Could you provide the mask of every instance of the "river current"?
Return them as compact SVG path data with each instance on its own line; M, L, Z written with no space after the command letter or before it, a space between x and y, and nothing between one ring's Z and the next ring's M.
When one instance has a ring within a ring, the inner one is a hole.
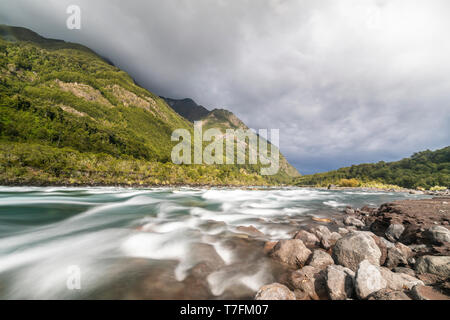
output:
M404 193L306 189L302 188L248 189L214 188L210 189L182 188L162 188L140 189L110 188L17 187L0 187L0 299L251 299L260 286L275 281L280 267L263 254L264 241L291 238L295 231L306 225L314 223L312 217L322 218L340 214L344 206L360 207L364 205L376 206L389 201L420 197ZM255 227L259 232L246 227Z

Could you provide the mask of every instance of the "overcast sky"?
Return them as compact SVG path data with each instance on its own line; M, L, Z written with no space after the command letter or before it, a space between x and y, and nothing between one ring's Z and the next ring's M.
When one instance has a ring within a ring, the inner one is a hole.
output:
M252 128L280 128L280 149L301 173L325 171L357 163L398 160L420 150L441 148L450 144L450 0L291 0L68 0L1 0L0 5L0 23L27 27L47 37L58 38L87 45L129 73L143 86L157 94L177 98L189 97L208 108L226 108L233 112ZM79 5L82 13L81 30L67 30L66 25L66 8L71 4Z

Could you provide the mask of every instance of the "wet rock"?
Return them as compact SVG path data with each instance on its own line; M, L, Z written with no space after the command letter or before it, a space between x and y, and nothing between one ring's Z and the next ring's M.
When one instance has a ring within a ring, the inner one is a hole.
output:
M296 299L295 294L291 291L285 286L281 284L277 283L273 283L264 286L259 289L255 297L255 300L294 300Z
M450 256L423 256L418 258L415 267L416 272L420 274L425 273L429 273L434 274L445 277L450 278Z
M326 299L327 297L325 274L325 272L317 268L310 266L306 266L301 269L292 272L288 280L289 285L294 291L295 295L298 300L315 300Z
M319 246L320 242L320 241L316 235L305 230L300 230L295 234L294 239L297 239L302 240L306 247L311 248Z
M264 233L263 233L253 226L252 225L250 226L239 226L235 229L240 232L243 232L252 236L257 236L255 237L264 236Z
M319 269L323 269L327 267L329 265L334 264L334 262L332 258L329 254L322 250L318 249L317 249L313 251L313 252L308 263L308 265Z
M412 300L404 291L398 290L395 291L388 289L385 288L369 295L368 300Z
M417 285L411 290L411 294L415 300L450 300L450 297L446 295L432 287L431 286Z
M382 276L379 267L373 264L368 260L363 260L359 265L355 277L355 288L357 296L361 299L365 299L371 294L380 290L386 288L387 282Z
M359 227L363 227L366 225L362 221L352 216L348 216L344 218L344 224L346 225Z
M384 267L380 267L379 269L382 276L386 282L386 288L393 290L409 290L416 285L420 284L423 285L422 281L414 277L407 274L401 273L395 273Z
M347 268L337 265L329 265L326 270L326 275L327 283L326 281L328 296L333 300L345 300L352 297L354 292L354 283L355 273L351 269Z
M450 229L449 231L446 227L440 226L433 226L426 231L425 230L424 235L431 243L436 244L442 244L448 242L450 242Z
M312 252L307 248L301 240L297 239L293 239L289 240L281 240L275 245L270 253L271 257L283 263L293 266L297 267L301 267L305 264Z
M359 264L364 260L368 260L371 264L379 265L381 256L381 252L374 239L367 233L361 232L352 233L338 240L333 248L332 257L336 263L349 268L354 271L358 269Z
M351 215L355 214L355 210L354 209L350 207L346 207L346 209L344 211L346 214Z
M391 241L394 242L398 241L400 238L405 229L405 227L401 224L390 224L385 233L386 238Z
M402 273L407 274L413 277L415 277L415 271L412 269L405 267L397 267L393 268L393 270L395 273Z

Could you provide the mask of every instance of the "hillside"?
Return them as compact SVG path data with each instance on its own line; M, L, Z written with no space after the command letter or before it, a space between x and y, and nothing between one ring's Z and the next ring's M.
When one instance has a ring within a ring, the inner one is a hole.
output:
M257 166L214 166L198 165L180 166L170 163L170 153L175 143L170 140L172 131L179 128L193 129L192 123L180 116L170 108L162 98L138 86L128 74L114 66L91 50L81 45L41 37L32 31L23 28L0 26L0 184L121 184L136 185L159 184L263 184L287 181L284 172L277 176L263 177L259 175Z
M297 180L297 185L303 185L326 186L330 184L348 186L369 185L374 185L378 183L394 185L406 188L423 188L427 189L438 186L450 188L450 146L438 150L432 151L428 150L416 153L409 157L399 161L386 163L382 161L375 164L362 164L344 168L324 173L303 176Z
M211 111L202 106L197 105L192 99L182 99L180 100L168 98L163 98L177 113L191 121L202 121L202 126L204 129L215 128L220 128L224 133L226 129L240 129L245 130L249 129L247 125L234 114L228 110L222 109L214 109ZM289 164L286 158L280 153L280 169L281 173L294 178L300 176L299 172L293 166Z

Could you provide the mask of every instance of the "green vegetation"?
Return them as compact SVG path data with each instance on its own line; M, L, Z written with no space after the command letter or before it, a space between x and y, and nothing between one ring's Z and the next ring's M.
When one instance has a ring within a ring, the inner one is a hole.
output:
M259 175L259 165L178 166L170 162L171 148L177 143L170 140L173 130L183 128L193 131L192 123L180 116L169 107L163 99L136 85L129 75L107 62L88 48L58 40L44 39L29 29L0 26L0 184L172 184L274 184L290 182L291 178L283 171L276 176L266 177Z
M330 184L345 186L353 186L391 188L421 188L439 190L450 188L450 147L446 147L442 149L434 151L429 150L413 154L410 158L406 158L399 161L387 163L382 161L375 164L367 164L355 165L324 173L302 176L297 181L297 185L327 186Z

